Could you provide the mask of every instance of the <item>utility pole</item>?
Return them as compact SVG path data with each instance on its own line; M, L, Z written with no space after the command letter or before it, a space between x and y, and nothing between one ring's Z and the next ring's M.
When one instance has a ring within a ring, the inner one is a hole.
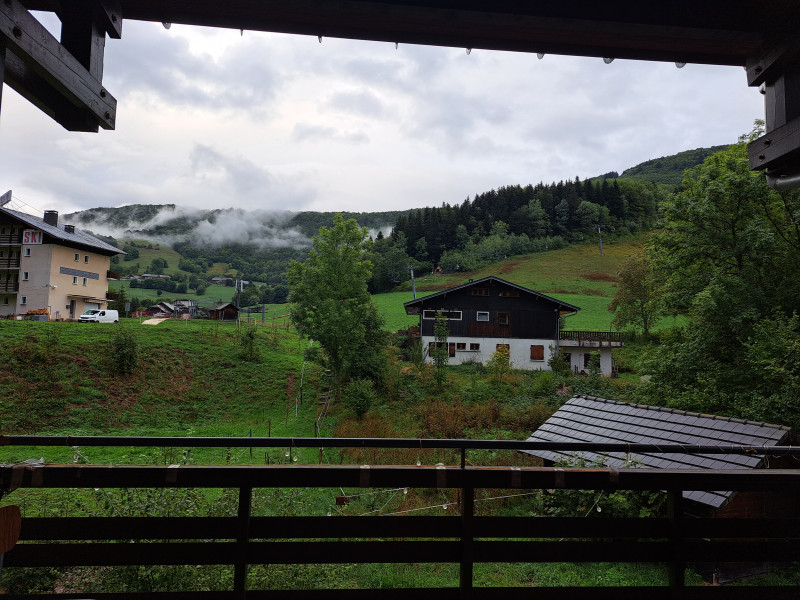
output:
M604 256L603 252L602 235L601 231L605 226L601 224L597 224L596 227L598 232L599 244L600 256Z

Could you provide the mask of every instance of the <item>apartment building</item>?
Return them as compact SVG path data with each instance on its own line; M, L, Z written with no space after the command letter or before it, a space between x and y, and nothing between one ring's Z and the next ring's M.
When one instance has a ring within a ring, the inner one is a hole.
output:
M50 319L75 319L86 310L94 308L101 309L107 306L110 257L122 251L70 225L58 224L58 211L45 211L44 219L0 206L0 316L24 315L31 311L46 311Z

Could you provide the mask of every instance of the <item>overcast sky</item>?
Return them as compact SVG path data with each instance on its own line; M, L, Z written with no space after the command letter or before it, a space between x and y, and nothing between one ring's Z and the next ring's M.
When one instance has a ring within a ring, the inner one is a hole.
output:
M104 85L118 101L117 129L96 134L68 132L5 86L0 120L0 194L12 188L16 206L65 212L94 207L141 203L272 210L377 211L453 203L500 186L590 177L684 150L733 142L763 116L763 101L756 89L748 88L743 68L689 65L679 70L672 64L617 60L607 66L601 59L524 54L401 45L285 35L183 27L125 21L122 40L107 40Z

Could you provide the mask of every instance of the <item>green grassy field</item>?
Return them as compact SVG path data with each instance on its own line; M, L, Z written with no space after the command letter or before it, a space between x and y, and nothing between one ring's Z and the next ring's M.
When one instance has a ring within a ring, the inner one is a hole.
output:
M156 289L134 288L130 288L130 281L113 281L109 282L109 291L115 291L121 289L125 290L126 298L136 297L149 303L154 303L165 299L190 298L195 299L202 305L209 306L215 302L230 302L234 294L234 288L221 285L209 285L205 293L201 296L197 296L194 290L189 290L185 293L180 294L173 292L164 291L159 296Z

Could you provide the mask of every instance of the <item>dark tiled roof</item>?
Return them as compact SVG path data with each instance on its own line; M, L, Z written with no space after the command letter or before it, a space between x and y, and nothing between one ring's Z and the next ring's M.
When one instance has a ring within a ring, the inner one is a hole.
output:
M631 443L706 445L737 445L758 447L785 444L791 430L787 427L688 412L666 408L632 404L591 397L574 397L565 404L531 435L528 441L555 442ZM631 453L629 457L646 467L674 469L696 468L717 469L764 468L764 458L760 456L732 454L718 455L676 454L645 454ZM726 504L734 492L718 491L686 491L683 496L689 499L718 508ZM627 458L621 453L607 453L579 452L580 456L589 463L600 461L614 468L621 467ZM524 451L554 463L570 458L573 453L535 450Z
M494 276L489 276L453 287L404 303L404 307L407 308L414 305L423 303L438 296L450 293L454 291L463 289L474 286L481 285L489 281L495 281L526 293L551 302L559 306L561 310L573 311L578 312L580 308L535 291Z
M50 236L64 242L65 245L78 245L87 247L91 247L105 254L125 254L121 250L95 237L76 228L73 233L65 231L63 224L55 226L45 223L43 219L28 214L13 210L4 207L0 207L0 211L34 228L41 230Z

